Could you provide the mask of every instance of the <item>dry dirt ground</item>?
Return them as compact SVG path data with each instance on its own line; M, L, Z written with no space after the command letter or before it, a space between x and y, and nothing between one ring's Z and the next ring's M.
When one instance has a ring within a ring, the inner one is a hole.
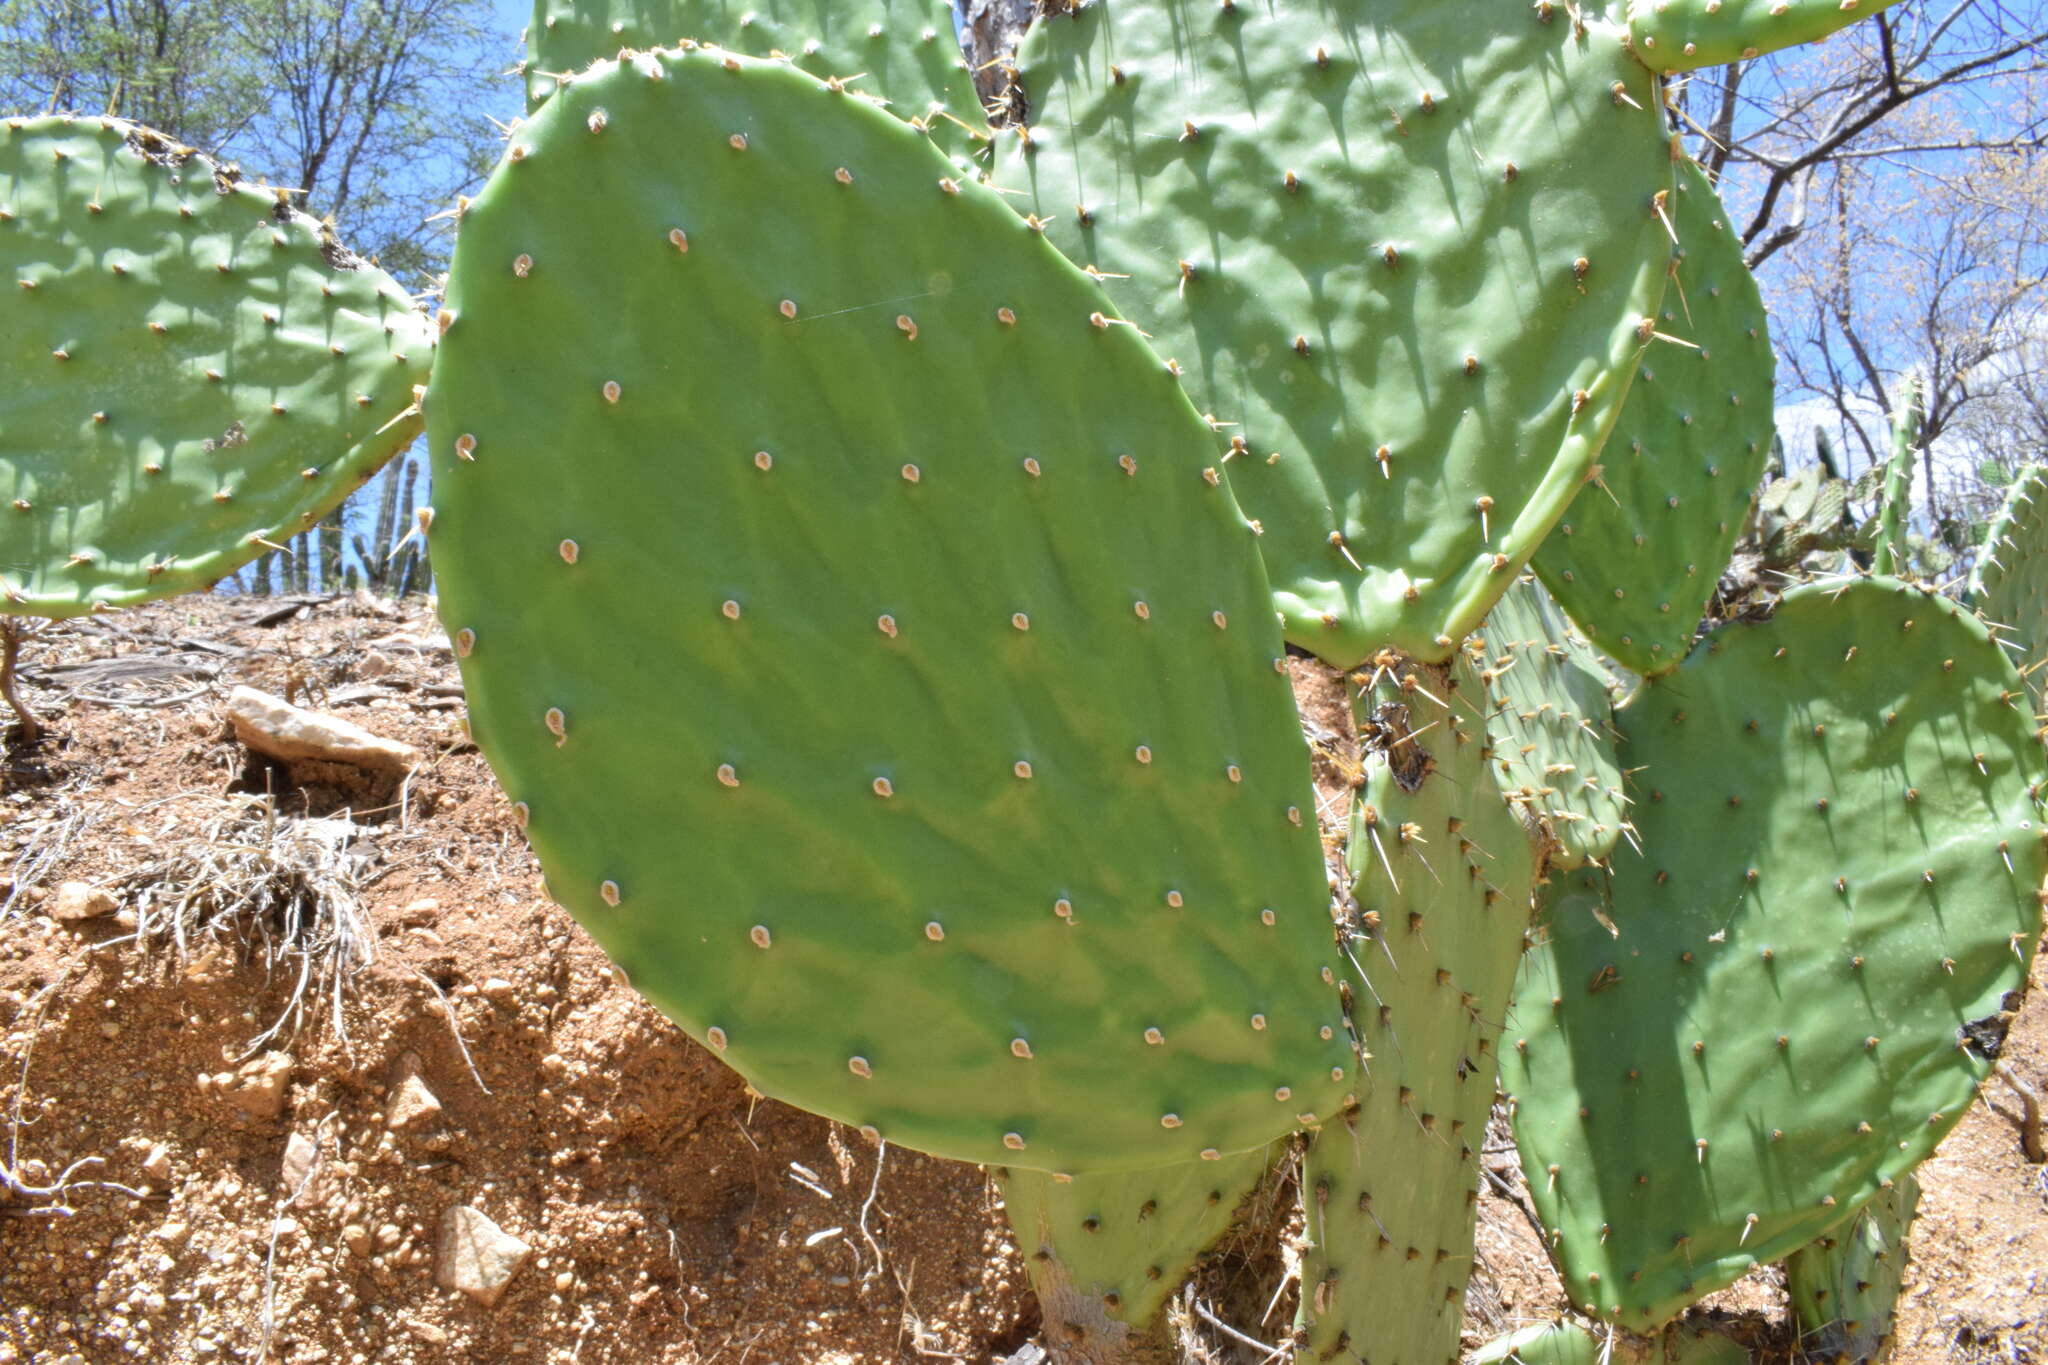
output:
M0 1199L0 1363L141 1360L668 1362L733 1365L1031 1359L1038 1312L986 1178L978 1169L872 1145L825 1120L749 1095L741 1081L626 989L568 915L550 903L506 804L461 729L460 686L444 636L422 605L210 597L49 628L26 648L27 693L51 728L39 746L12 745L0 770L0 1158L25 1185L71 1184L49 1197ZM2022 1156L2007 1097L1995 1090L1930 1163L1900 1328L1902 1361L2048 1361L2048 1178ZM285 694L424 749L431 760L406 781L254 759L230 734L222 704L238 682ZM1468 1337L1546 1316L1559 1290L1518 1204L1511 1147L1492 1151ZM533 1249L493 1307L436 1284L435 1249L443 1214L458 1204L477 1210ZM1762 1356L1787 1357L1782 1287L1765 1270L1713 1301L1721 1313L1743 1315ZM2038 980L2005 1055L2034 1087L2048 1086L2048 980ZM67 880L110 891L119 912L80 922L52 917ZM1342 730L1342 713L1309 708L1310 722Z

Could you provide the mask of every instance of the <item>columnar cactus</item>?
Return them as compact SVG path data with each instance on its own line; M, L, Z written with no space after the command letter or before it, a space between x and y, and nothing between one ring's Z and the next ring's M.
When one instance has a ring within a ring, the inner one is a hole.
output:
M1306 1127L1301 1359L1428 1365L1455 1355L1483 1131L1504 1027L1523 1158L1575 1304L1609 1324L1653 1327L1757 1260L1790 1254L1897 1184L1962 1112L1982 1071L1967 1029L2025 974L2044 868L2025 689L1986 627L1943 598L1890 580L1804 586L1768 620L1693 637L1762 453L1772 380L1759 303L1711 187L1672 140L1662 74L1826 33L1859 11L1831 0L1636 0L1606 20L1549 0L1282 7L1104 0L1041 21L1027 45L991 187L968 156L986 139L940 12L912 0L774 0L756 14L708 0L540 0L528 73L535 108L463 220L438 329L288 210L125 124L13 121L0 136L0 252L18 275L0 462L17 493L11 603L60 615L205 580L309 518L409 437L424 365L443 614L465 675L473 726L560 898L651 1000L763 1090L901 1144L999 1167L1040 1290L1100 1343L1144 1322L1291 1134ZM1366 759L1341 879L1327 879L1282 635L1351 674ZM143 358L152 419L108 396L105 365ZM1501 602L1531 560L1577 621L1576 635L1527 588ZM1618 705L1589 639L1647 680ZM1581 1359L1576 1328L1502 1349ZM1715 1347L1667 1334L1670 1360Z

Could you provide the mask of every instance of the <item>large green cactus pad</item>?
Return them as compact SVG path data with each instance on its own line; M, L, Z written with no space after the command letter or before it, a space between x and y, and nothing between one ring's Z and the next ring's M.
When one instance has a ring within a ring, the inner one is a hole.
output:
M1109 1354L1138 1327L1152 1321L1198 1259L1230 1226L1242 1201L1263 1180L1276 1153L1273 1145L1209 1162L1189 1162L1148 1170L1056 1177L1045 1172L1005 1168L995 1172L1007 1215L1048 1325L1061 1324L1061 1340L1076 1329L1083 1333L1085 1354Z
M1980 552L1972 580L1972 601L1979 611L2003 629L2001 633L2017 647L2022 666L2031 666L2048 657L2048 465L2034 464L2021 470L2011 485Z
M768 1093L942 1156L1060 1171L1149 1167L1256 1148L1339 1104L1352 1087L1308 769L1254 534L1204 451L1201 419L1133 327L1112 321L1100 289L906 124L791 67L702 51L644 55L574 82L522 128L468 214L448 290L453 315L428 397L442 616L462 655L476 738L522 812L553 889L649 998Z
M1024 190L1067 256L1115 275L1110 292L1185 370L1190 394L1219 424L1217 443L1242 442L1230 465L1236 493L1265 530L1262 545L1290 640L1348 668L1385 644L1440 662L1477 624L1581 487L1612 424L1664 289L1669 240L1653 208L1672 186L1671 146L1654 80L1625 53L1619 29L1518 0L1453 5L1431 0L1276 7L1195 0L1100 0L1035 27L1019 59L1030 135L999 138L996 183Z
M1524 580L1508 592L1489 614L1483 635L1488 663L1480 676L1488 691L1486 726L1493 739L1491 767L1502 795L1548 838L1550 867L1567 869L1607 857L1630 826L1613 725L1612 683L1605 667L1534 580Z
M621 50L671 46L686 38L761 57L781 54L818 78L849 80L849 89L884 100L899 117L919 120L947 150L958 151L986 138L986 118L954 34L951 7L942 0L645 0L534 0L526 75L529 113L554 92L560 80L599 60L617 57Z
M1651 675L1677 667L1689 651L1703 611L1739 536L1753 490L1763 475L1772 439L1774 362L1762 299L1710 179L1689 159L1682 163L1669 213L1677 240L1659 322L1660 339L1643 356L1593 485L1584 489L1531 562L1556 599L1602 650L1635 672Z
M201 588L311 525L412 440L420 426L411 398L432 360L432 327L388 275L348 255L316 221L285 206L284 199L139 126L113 119L52 117L0 121L0 374L0 611L66 617Z
M1366 783L1357 793L1347 855L1361 933L1351 941L1354 1018L1370 1055L1367 1092L1360 1105L1321 1125L1305 1158L1302 1314L1308 1332L1302 1360L1367 1359L1378 1365L1440 1365L1455 1360L1474 1248L1479 1151L1494 1097L1498 1038L1528 926L1534 857L1528 837L1489 779L1480 682L1462 654L1452 670L1421 670L1411 691L1387 671L1357 701L1359 731L1367 746Z
M1847 1226L1793 1253L1785 1263L1787 1290L1803 1335L1802 1345L1811 1357L1844 1365L1872 1365L1886 1356L1893 1339L1898 1299L1908 1258L1908 1237L1920 1194L1917 1178L1909 1173L1866 1203Z
M1968 1045L1970 1023L1998 1013L2005 993L2022 984L2039 922L2044 857L2030 786L2042 763L2022 682L1982 624L1940 596L1887 579L1810 584L1789 592L1771 621L1717 631L1674 673L1647 683L1618 714L1624 766L1634 771L1642 855L1617 852L1612 879L1591 868L1554 881L1537 921L1545 945L1528 956L1502 1071L1532 1192L1574 1303L1631 1328L1655 1326L1698 1297L1812 1240L1927 1155L1963 1114L1987 1065Z
M1628 0L1627 12L1634 50L1653 70L1673 72L1733 62L1801 43L1815 41L1887 7L1896 0Z

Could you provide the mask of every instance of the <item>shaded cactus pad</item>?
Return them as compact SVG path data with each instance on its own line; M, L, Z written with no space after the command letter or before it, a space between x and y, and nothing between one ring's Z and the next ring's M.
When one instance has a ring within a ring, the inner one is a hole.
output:
M1157 1169L1061 1177L1038 1171L1002 1168L995 1172L1007 1215L1046 1320L1046 1331L1071 1341L1074 1329L1082 1333L1082 1351L1109 1353L1156 1316L1202 1254L1231 1226L1241 1202L1261 1184L1280 1147L1276 1145L1226 1157L1219 1162L1187 1162Z
M1490 781L1480 684L1462 654L1451 669L1386 672L1356 700L1357 723L1368 752L1365 784L1356 794L1347 857L1360 932L1351 942L1352 1011L1369 1053L1367 1092L1359 1106L1323 1123L1305 1160L1302 1313L1307 1330L1305 1359L1366 1359L1386 1365L1437 1365L1455 1359L1473 1253L1482 1139L1494 1099L1498 1038L1528 925L1534 856L1525 832Z
M1202 421L1133 327L1112 321L1100 289L906 124L787 65L700 52L647 54L579 80L524 126L468 214L448 292L453 317L429 397L442 615L463 661L476 737L524 819L553 889L645 995L769 1094L941 1156L1059 1171L1144 1168L1252 1149L1339 1105L1353 1087L1306 756L1254 536L1204 449Z
M0 611L61 617L128 605L205 586L311 525L412 440L421 425L411 402L432 361L432 327L389 276L351 256L313 219L286 206L285 199L144 128L114 119L53 117L0 122L0 373Z
M1697 1330L1678 1323L1648 1342L1640 1338L1617 1338L1606 1328L1590 1328L1575 1322L1534 1324L1490 1343L1469 1357L1470 1365L1749 1365L1751 1357L1747 1349L1728 1335L1711 1330Z
M2023 468L2010 486L2000 511L1993 521L1973 575L1972 602L2013 643L2023 669L2048 656L2048 464Z
M1583 489L1531 562L1551 593L1598 647L1625 666L1644 675L1668 671L1682 663L1742 528L1754 489L1764 473L1773 433L1775 365L1763 302L1714 186L1696 163L1682 162L1668 212L1677 240L1658 323L1659 338L1643 355L1593 484Z
M1971 1031L2023 983L2039 922L2044 850L2030 787L2043 765L2022 682L1982 624L1942 597L1889 579L1808 584L1788 593L1771 621L1720 629L1675 673L1650 682L1617 714L1643 852L1617 851L1612 878L1593 868L1554 880L1537 920L1544 946L1528 954L1502 1071L1531 1188L1574 1304L1635 1329L1658 1325L1694 1299L1813 1240L1924 1158L1963 1115L1986 1068Z
M1549 840L1548 865L1564 870L1607 857L1630 827L1613 723L1613 683L1601 660L1572 629L1536 581L1524 580L1499 601L1486 620L1484 640L1487 662L1479 677L1487 689L1486 727L1493 740L1490 765L1501 793Z
M1899 1297L1909 1254L1908 1239L1921 1192L1917 1178L1909 1173L1864 1205L1849 1223L1788 1257L1785 1265L1787 1290L1803 1333L1802 1347L1813 1357L1846 1365L1870 1365L1885 1358L1892 1343Z
M1019 57L1030 134L998 138L996 183L1022 190L1066 255L1116 275L1110 292L1182 367L1196 403L1215 418L1239 498L1265 529L1262 544L1290 640L1345 668L1387 645L1439 662L1472 630L1580 489L1615 418L1664 289L1669 240L1654 208L1673 186L1672 149L1654 79L1626 53L1618 28L1516 0L1456 5L1434 0L1273 7L1194 0L1101 0L1035 26Z

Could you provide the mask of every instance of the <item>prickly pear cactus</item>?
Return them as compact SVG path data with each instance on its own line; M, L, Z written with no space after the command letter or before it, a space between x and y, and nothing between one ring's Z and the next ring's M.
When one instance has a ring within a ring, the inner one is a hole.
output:
M1543 945L1527 957L1503 1067L1526 1172L1573 1303L1637 1331L1655 1326L1759 1262L1779 1259L1825 1232L1927 1155L1963 1115L1987 1066L1967 1031L2023 982L2039 923L2044 862L2039 817L2027 790L2043 765L2022 682L1982 624L1942 597L1888 579L1807 584L1786 594L1773 620L1717 631L1673 675L1649 682L1617 715L1643 853L1553 880L1537 918Z
M1685 659L1708 600L1728 563L1771 448L1775 367L1762 299L1712 182L1690 159L1682 161L1668 213L1676 240L1655 343L1646 350L1592 484L1583 490L1531 562L1556 600L1603 651L1628 668L1645 675L1669 671Z
M425 379L434 344L431 326L392 279L344 250L322 226L270 191L149 130L116 119L55 117L0 120L0 308L0 511L0 611L60 617L124 606L205 586L311 525L413 440L420 426L412 390Z
M1153 1167L1254 1149L1339 1106L1354 1088L1306 758L1254 534L1204 449L1202 422L1158 359L1089 280L905 123L792 67L702 51L649 53L578 79L523 126L467 215L447 294L452 319L428 395L441 613L462 661L475 735L525 824L554 891L650 999L769 1094L940 1156L1066 1172Z
M1801 1249L1786 1260L1787 1289L1804 1336L1802 1346L1812 1358L1859 1365L1871 1365L1887 1356L1892 1342L1899 1294L1908 1257L1908 1238L1920 1194L1917 1179L1909 1173L1865 1204L1846 1227Z
M1792 45L1819 40L1849 24L1884 9L1896 0L1628 0L1627 16L1634 49L1643 60L1659 71L1674 72L1743 60Z
M1302 1177L1307 1247L1302 1272L1303 1360L1368 1359L1382 1365L1436 1365L1455 1360L1473 1254L1481 1143L1494 1098L1498 1039L1528 922L1534 858L1526 833L1489 781L1481 686L1462 655L1451 670L1405 666L1387 670L1356 700L1359 730L1368 752L1365 784L1356 795L1347 855L1360 933L1351 940L1352 1013L1370 1055L1368 1090L1357 1107L1323 1123L1312 1139Z
M671 46L686 38L763 58L779 54L819 78L846 81L850 90L885 101L895 114L929 129L940 145L956 153L987 142L986 119L954 34L952 8L939 0L609 0L536 0L527 35L529 58L525 66L529 113L555 91L560 81L596 61L615 57L623 50Z
M2021 470L2008 489L2004 503L1992 523L1972 578L1972 602L2016 647L2018 660L2024 668L2048 656L2048 465L2035 464Z
M1199 1258L1231 1225L1242 1201L1260 1185L1284 1144L1274 1144L1212 1162L1188 1162L1149 1170L1057 1177L1041 1171L1001 1168L995 1173L1009 1220L1045 1318L1045 1334L1070 1353L1089 1359L1116 1360L1132 1334L1153 1320Z
M1673 188L1672 147L1655 81L1625 50L1621 30L1561 6L1424 0L1267 8L1206 0L1103 0L1037 24L1019 54L1027 129L998 139L996 183L1019 189L1069 259L1110 272L1112 295L1181 367L1194 400L1215 419L1239 498L1265 531L1261 542L1289 639L1346 668L1385 645L1440 661L1475 627L1585 482L1622 401L1664 291L1669 240L1657 210Z
M1487 700L1485 725L1492 738L1491 768L1501 792L1546 841L1549 866L1564 870L1607 857L1631 827L1613 726L1613 683L1604 665L1533 580L1523 580L1496 604L1484 627L1486 665L1479 674Z

